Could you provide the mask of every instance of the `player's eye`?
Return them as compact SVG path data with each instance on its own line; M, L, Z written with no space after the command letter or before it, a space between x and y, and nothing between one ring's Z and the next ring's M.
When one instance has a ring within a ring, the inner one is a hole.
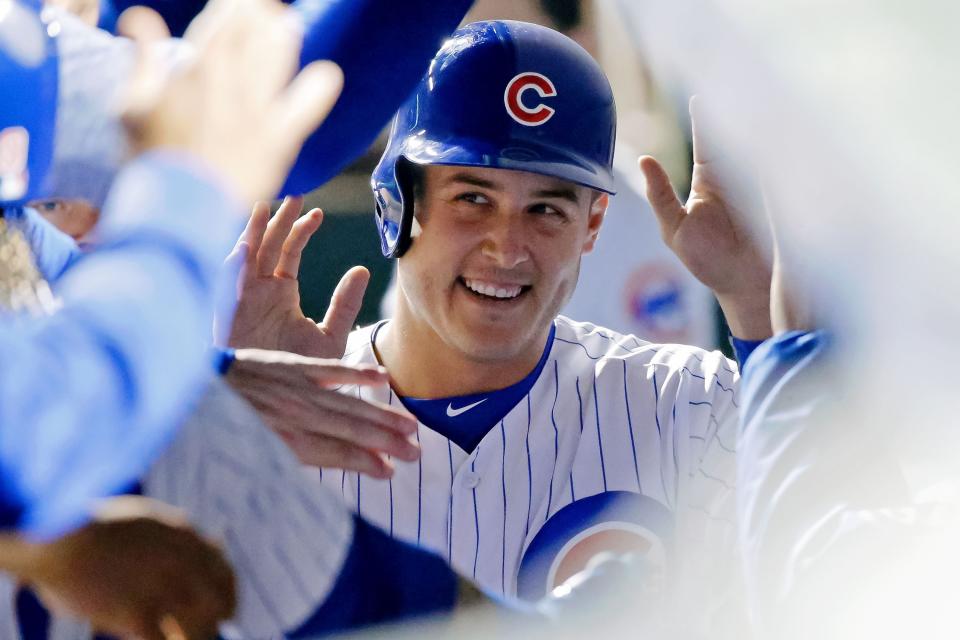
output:
M489 204L490 200L483 194L476 192L467 192L457 196L456 201L466 202L471 204L484 205Z
M35 203L35 208L38 210L49 212L56 210L59 204L57 201L51 201L43 201Z
M554 205L546 203L537 203L527 208L530 213L551 218L561 222L566 222L569 218L569 214L564 210Z

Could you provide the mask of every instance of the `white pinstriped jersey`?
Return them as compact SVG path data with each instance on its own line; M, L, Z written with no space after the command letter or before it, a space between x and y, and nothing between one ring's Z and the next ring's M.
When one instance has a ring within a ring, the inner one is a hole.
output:
M327 599L353 540L353 517L336 496L317 491L304 477L301 466L286 446L260 421L255 412L221 382L216 380L200 406L142 482L143 494L183 508L194 525L209 537L222 542L237 576L238 615L221 629L225 638L262 639L280 637L283 632L297 628ZM18 638L14 608L15 584L0 575L0 638ZM92 635L86 623L55 617L50 626L49 640L88 640Z
M720 354L678 345L653 345L588 324L577 323L561 316L557 318L555 339L546 364L527 396L490 430L471 454L421 423L417 436L423 454L417 463L396 462L396 472L391 480L378 480L330 469L314 474L324 486L334 486L354 510L395 537L419 544L447 558L455 569L494 593L515 595L525 553L542 529L569 504L608 492L640 493L651 509L651 523L637 523L646 530L663 531L652 521L668 516L670 537L702 541L701 550L726 541L733 519L734 445L736 430L737 367ZM351 364L377 362L371 343L373 326L351 333L344 360ZM341 391L390 404L398 402L389 386L373 388L350 386Z

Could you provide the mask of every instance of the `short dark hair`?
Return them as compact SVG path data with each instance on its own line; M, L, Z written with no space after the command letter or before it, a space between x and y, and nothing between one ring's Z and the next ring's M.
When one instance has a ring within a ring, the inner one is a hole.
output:
M545 14L554 22L556 29L562 32L566 32L576 28L580 25L583 19L583 13L581 0L539 0L540 7Z

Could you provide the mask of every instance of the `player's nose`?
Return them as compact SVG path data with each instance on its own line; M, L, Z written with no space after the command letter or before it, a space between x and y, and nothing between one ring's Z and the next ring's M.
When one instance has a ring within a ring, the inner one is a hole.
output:
M483 256L494 262L498 267L507 269L512 268L528 260L530 255L526 236L520 216L506 215L498 216L489 221L482 247Z

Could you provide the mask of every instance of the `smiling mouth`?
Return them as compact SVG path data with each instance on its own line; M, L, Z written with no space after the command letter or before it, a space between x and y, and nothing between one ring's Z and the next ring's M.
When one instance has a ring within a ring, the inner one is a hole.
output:
M519 298L533 287L529 285L511 285L507 286L503 285L498 286L480 281L459 277L458 281L468 292L481 299L485 300L501 302L508 302Z

